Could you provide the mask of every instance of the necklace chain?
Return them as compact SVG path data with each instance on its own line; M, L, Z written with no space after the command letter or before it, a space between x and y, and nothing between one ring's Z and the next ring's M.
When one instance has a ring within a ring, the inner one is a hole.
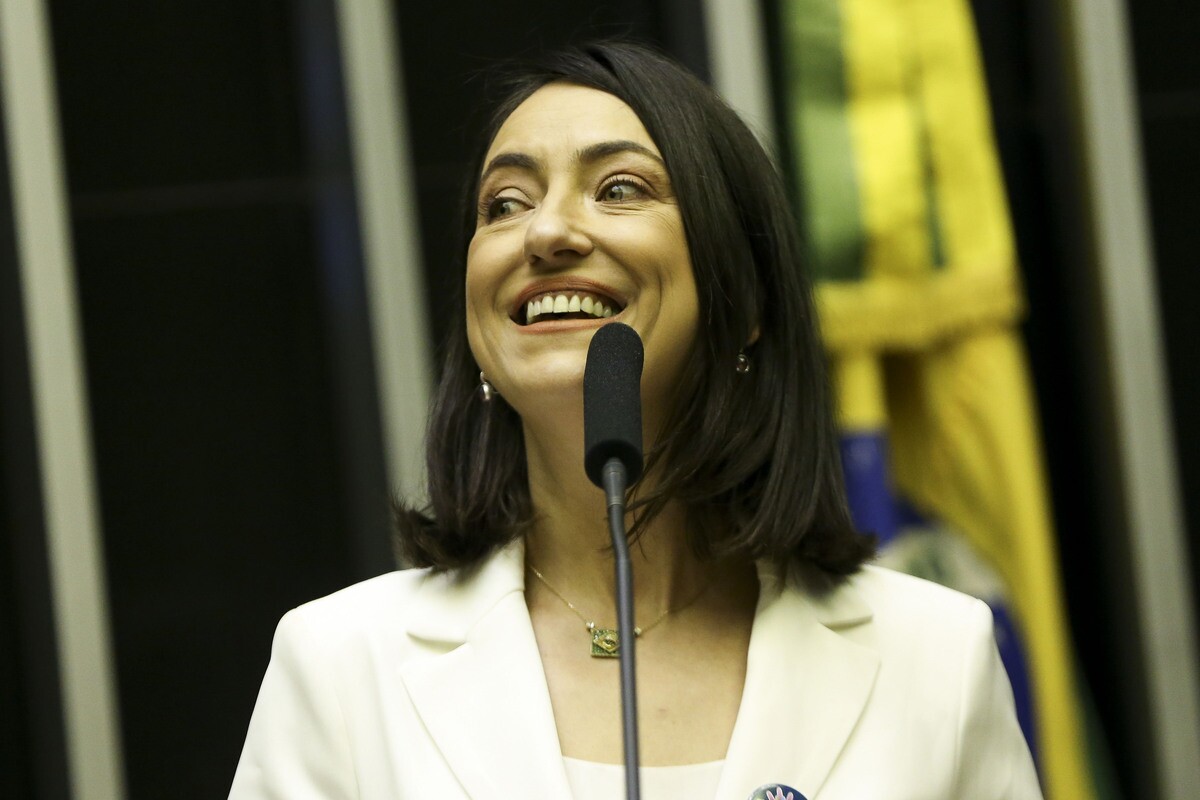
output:
M593 638L593 655L601 655L596 649L597 636L601 633L606 634L611 634L615 643L616 639L616 630L598 629L594 620L590 620L569 600L551 584L537 568L529 563L528 567L543 585L572 611L584 624L586 629ZM650 623L644 627L634 627L634 636L639 637L651 630L665 620L670 614L684 610L696 603L707 591L712 582L708 581L696 594L683 604L675 608L669 608ZM616 654L615 649L603 654L611 656Z

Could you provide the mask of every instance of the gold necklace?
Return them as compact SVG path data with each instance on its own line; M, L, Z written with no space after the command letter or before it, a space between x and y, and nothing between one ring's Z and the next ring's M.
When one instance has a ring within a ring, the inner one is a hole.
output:
M597 626L594 620L590 620L579 611L577 607L555 588L551 585L537 568L529 564L529 568L537 578L583 622L591 638L591 656L602 658L619 658L620 650L619 630L613 628L602 628ZM669 608L644 628L635 626L633 631L636 638L653 629L672 613L684 610L698 601L711 585L713 581L709 581L687 602L676 608Z

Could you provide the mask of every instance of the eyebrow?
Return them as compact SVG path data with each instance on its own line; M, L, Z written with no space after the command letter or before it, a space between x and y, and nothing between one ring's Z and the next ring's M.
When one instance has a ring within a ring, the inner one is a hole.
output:
M629 140L614 140L592 144L575 153L575 158L579 163L590 164L616 154L627 152L637 153L653 160L665 169L665 164L660 156L642 144Z
M574 153L573 160L577 163L589 165L614 155L627 152L635 153L652 159L665 171L666 165L660 156L640 143L630 140L610 140L589 145ZM535 158L525 153L517 152L500 153L490 161L481 174L479 182L483 183L491 173L501 168L510 167L521 169L536 170L539 165Z

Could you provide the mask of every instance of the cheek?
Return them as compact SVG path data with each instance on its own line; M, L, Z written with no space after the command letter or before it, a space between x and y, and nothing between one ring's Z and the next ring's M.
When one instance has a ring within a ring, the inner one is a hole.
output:
M481 247L477 235L468 245L466 260L466 267L464 279L466 300L469 306L474 300L476 292L485 275L480 254Z
M464 289L468 321L472 323L474 314L481 313L494 304L497 296L500 271L495 266L496 260L490 256L488 243L479 241L476 237L468 248Z
M696 279L693 267L685 249L684 255L676 260L667 277L664 288L674 326L682 333L687 335L690 341L696 336L700 323L700 304Z
M479 308L495 304L499 293L500 285L513 266L515 253L521 253L519 240L511 234L497 234L477 232L468 245L466 261L465 289L468 308L473 306Z
M681 265L669 290L673 297L670 329L672 334L671 358L676 369L682 370L698 340L704 333L701 323L700 304L695 279L690 262Z
M685 294L692 305L697 305L697 297L695 274L692 264L690 251L684 231L682 221L676 209L668 219L664 220L663 226L664 230L658 241L659 258L666 265L664 281L670 291Z
M464 279L465 316L469 347L478 362L485 339L480 327L482 315L489 306L495 295L492 276L486 266L486 260L480 250L485 250L476 238L471 241L468 249L466 271Z

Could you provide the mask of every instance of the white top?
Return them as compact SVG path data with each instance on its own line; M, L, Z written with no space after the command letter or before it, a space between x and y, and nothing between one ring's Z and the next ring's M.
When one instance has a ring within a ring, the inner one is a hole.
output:
M235 800L436 800L568 798L571 793L539 650L524 596L526 568L520 539L471 570L443 573L415 570L389 573L291 611L281 621L230 796ZM745 798L764 785L784 784L822 800L1042 800L1036 773L1014 712L1012 694L992 636L992 614L985 604L941 587L870 565L830 590L807 568L758 563L760 591L746 659L746 679L715 796L725 800Z
M647 800L690 800L715 797L725 760L678 766L640 767L641 796ZM611 800L625 796L625 775L623 765L606 764L564 757L563 761L574 800Z

